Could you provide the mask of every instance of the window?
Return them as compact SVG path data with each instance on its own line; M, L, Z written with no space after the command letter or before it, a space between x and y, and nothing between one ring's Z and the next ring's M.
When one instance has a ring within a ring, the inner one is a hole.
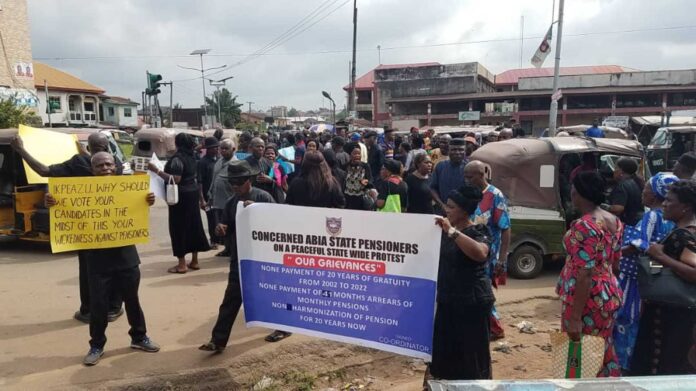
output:
M130 108L124 108L124 117L132 117L132 109Z
M532 98L524 98L520 100L519 111L528 111L545 110L549 110L550 105L551 101L550 97L536 97Z
M584 109L607 108L611 108L612 104L612 100L610 96L606 95L583 95L579 96L567 96L567 109Z
M669 95L669 104L672 106L691 106L696 105L696 93L690 92L684 93L675 93Z
M73 99L69 99L69 111L75 111L75 101Z
M92 102L84 102L84 110L88 112L94 112L94 103Z
M49 96L48 100L49 106L49 107L53 109L53 112L61 112L62 110L61 100L59 96Z
M108 107L108 115L112 117L115 116L115 112L114 107Z
M617 95L616 107L620 108L625 107L657 107L661 106L661 96L657 94L637 94L635 95Z

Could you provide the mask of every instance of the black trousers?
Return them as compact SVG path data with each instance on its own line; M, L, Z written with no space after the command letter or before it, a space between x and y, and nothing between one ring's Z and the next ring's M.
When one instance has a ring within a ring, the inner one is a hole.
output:
M79 273L80 304L80 308L79 310L81 314L85 315L90 313L90 294L89 273L87 269L87 263L83 251L78 251ZM123 303L123 299L120 292L113 290L109 292L108 307L108 313L115 313L119 311Z
M123 298L125 303L125 309L130 328L129 334L133 342L141 342L146 336L146 326L144 316L139 301L138 292L140 280L140 268L136 266L127 269L90 275L90 292L91 296L90 317L90 346L103 349L107 339L105 333L108 323L108 303L110 291L119 291Z
M219 308L218 318L212 332L212 341L215 345L223 347L227 345L233 325L242 304L242 297L239 276L238 265L236 261L232 261L230 265L230 270L228 278L228 284L224 296L223 301Z

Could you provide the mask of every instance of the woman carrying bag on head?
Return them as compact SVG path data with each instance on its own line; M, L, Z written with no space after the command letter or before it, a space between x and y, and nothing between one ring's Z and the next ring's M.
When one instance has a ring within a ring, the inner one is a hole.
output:
M640 291L643 298L643 308L633 360L631 364L631 376L696 374L696 309L693 303L696 303L696 182L689 180L674 183L667 194L663 206L664 217L676 224L677 228L669 234L663 242L652 244L647 252L652 262L663 266L655 269L655 273L661 273L652 283L658 283L660 278L668 277L667 269L673 278L662 282L668 284L663 291L670 291L673 297L662 297L658 302L653 299L651 293L660 293L657 286L645 286L641 283ZM667 298L672 304L662 303Z

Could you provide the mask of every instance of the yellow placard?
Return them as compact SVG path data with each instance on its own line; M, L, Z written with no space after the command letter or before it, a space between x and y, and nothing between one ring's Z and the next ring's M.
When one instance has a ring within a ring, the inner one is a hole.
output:
M30 155L45 165L57 164L67 161L78 152L75 135L61 133L48 130L29 127L30 126L20 125L18 131L19 135L23 141L24 147ZM42 177L32 170L26 162L23 161L28 184L48 183L47 178Z
M129 175L127 176L101 176L93 177L49 178L48 191L56 200L57 204L50 208L50 235L51 245L53 253L76 250L110 248L142 243L149 241L149 206L146 200L149 189L149 177L142 175Z

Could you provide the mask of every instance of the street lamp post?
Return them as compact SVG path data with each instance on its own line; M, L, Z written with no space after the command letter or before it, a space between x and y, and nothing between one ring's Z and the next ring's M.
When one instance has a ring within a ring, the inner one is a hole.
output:
M207 106L205 98L206 97L205 86L205 72L211 70L223 68L228 65L222 65L222 66L205 69L203 66L203 55L209 53L211 49L201 49L192 51L189 55L199 55L200 59L201 69L186 67L179 65L180 68L187 69L201 72L201 77L203 89L203 100L204 116L205 114L204 121L204 125L208 124Z
M224 79L214 81L211 79L209 79L210 85L216 87L216 98L218 111L217 115L218 123L222 126L221 108L220 103L220 87L222 87L226 85L225 81L233 78L233 76L231 76Z
M329 93L325 91L322 91L322 95L329 100L332 104L332 110L333 108L332 115L332 121L335 127L336 119L336 106L335 101L334 101Z

